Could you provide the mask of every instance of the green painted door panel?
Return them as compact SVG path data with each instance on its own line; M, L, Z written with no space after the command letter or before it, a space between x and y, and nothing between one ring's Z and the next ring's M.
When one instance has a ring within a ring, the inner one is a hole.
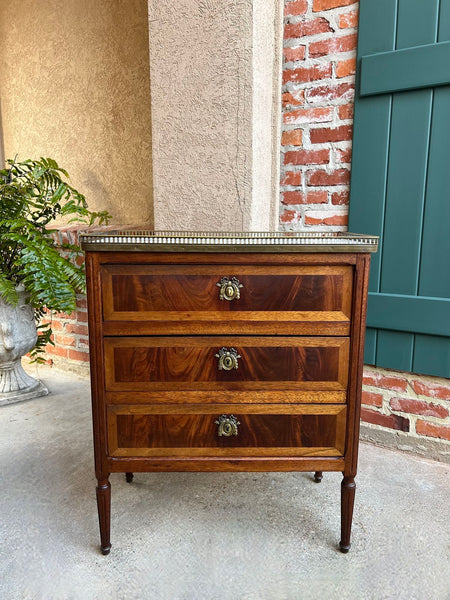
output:
M422 245L419 286L419 294L423 295L450 298L450 292L450 86L434 90L434 98L429 157L426 197L423 225Z
M366 333L365 349L364 356L364 360L366 364L374 365L376 361L376 355L377 337L378 333L377 329L372 328L367 326Z
M442 42L438 44L431 44L392 52L368 55L361 58L361 83L360 92L361 96L380 94L448 84L450 77L450 42Z
M450 299L444 298L434 298L404 295L400 294L374 293L369 293L367 325L379 329L388 329L393 331L414 332L450 336Z
M448 337L432 336L417 334L415 342L414 356L412 368L413 372L450 378L450 346Z
M365 358L367 363L395 369L445 376L450 374L450 190L448 174L450 167L450 1L428 0L360 0L357 79L349 224L350 230L380 235L379 253L372 258Z
M379 53L389 51L395 49L395 45L397 24L397 6L395 1L389 0L378 0L374 2L370 0L360 0L359 10L358 41L358 55L361 56L371 53Z
M352 205L350 214L352 221L357 222L359 229L362 233L382 232L384 224L384 203L378 200L384 197L387 182L388 144L390 128L391 106L390 98L375 99L371 98L355 107L355 126L357 130L354 134L352 168L352 194L362 200ZM380 241L379 251L372 256L370 290L377 291L379 287L380 265L380 260L382 253L382 241ZM363 175L370 165L372 171L369 183Z
M394 369L402 371L410 371L412 362L414 347L414 335L397 331L379 330L378 333L377 352L379 357L377 361L377 365L382 367Z
M439 10L439 15L438 34L437 38L438 42L449 41L450 39L450 2L447 0L441 0Z
M396 49L403 49L430 44L436 40L437 36L439 21L439 1L431 0L398 0L398 7L396 45Z
M384 202L380 203L379 198L385 194L389 143L391 100L390 96L380 96L376 98L366 97L363 102L355 102L355 113L354 126L359 130L354 132L352 158L352 194L362 201L352 204L349 228L354 231L356 226L362 233L381 232L384 224ZM377 2L361 2L360 7L358 52L359 56L372 52L376 53L388 51L395 48L397 6L390 0L381 0ZM368 328L366 335L365 362L375 364L378 331ZM371 277L368 288L373 291L378 291L380 271L380 257L382 238L380 237L379 252L371 257ZM370 165L372 175L368 186L364 173ZM358 88L359 70L356 75ZM356 224L352 226L352 219Z
M421 244L419 232L422 228L422 219L424 200L432 94L429 90L422 90L394 96L392 106L387 188L385 205L384 242L381 256L382 270L380 281L380 292L403 294L416 294L417 288Z

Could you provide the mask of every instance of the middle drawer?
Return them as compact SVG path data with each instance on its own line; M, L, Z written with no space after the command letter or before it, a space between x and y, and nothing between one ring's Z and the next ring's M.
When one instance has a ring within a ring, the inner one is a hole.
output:
M216 336L206 337L188 336L184 337L113 337L104 339L106 391L112 392L127 391L155 391L186 390L208 391L233 390L345 390L347 386L349 351L349 339L342 337L272 337Z

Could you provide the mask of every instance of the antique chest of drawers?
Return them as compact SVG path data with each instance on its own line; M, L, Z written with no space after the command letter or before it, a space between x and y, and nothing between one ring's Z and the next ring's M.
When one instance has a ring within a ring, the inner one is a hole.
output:
M123 230L83 234L80 241L86 253L94 443L101 549L104 555L110 551L110 473L123 471L130 483L134 472L177 471L312 471L319 483L323 471L343 472L341 491L341 551L349 550L357 464L360 402L368 276L370 253L377 249L376 237L338 233L258 233L240 234L151 232Z

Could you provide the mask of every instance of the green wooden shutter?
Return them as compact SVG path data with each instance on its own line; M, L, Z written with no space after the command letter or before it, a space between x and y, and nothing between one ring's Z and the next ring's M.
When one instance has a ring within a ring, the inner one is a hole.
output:
M378 366L446 377L450 375L450 0L360 0L358 57L349 224L350 231L380 235L379 252L373 257L370 278L365 362Z

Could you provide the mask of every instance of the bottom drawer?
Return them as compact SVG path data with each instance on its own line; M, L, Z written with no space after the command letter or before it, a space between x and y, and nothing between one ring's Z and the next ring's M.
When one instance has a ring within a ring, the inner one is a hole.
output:
M345 443L346 405L259 405L225 404L221 405L191 405L187 406L161 405L156 406L134 405L108 405L107 413L109 457L140 457L165 456L188 457L299 456L343 456Z

